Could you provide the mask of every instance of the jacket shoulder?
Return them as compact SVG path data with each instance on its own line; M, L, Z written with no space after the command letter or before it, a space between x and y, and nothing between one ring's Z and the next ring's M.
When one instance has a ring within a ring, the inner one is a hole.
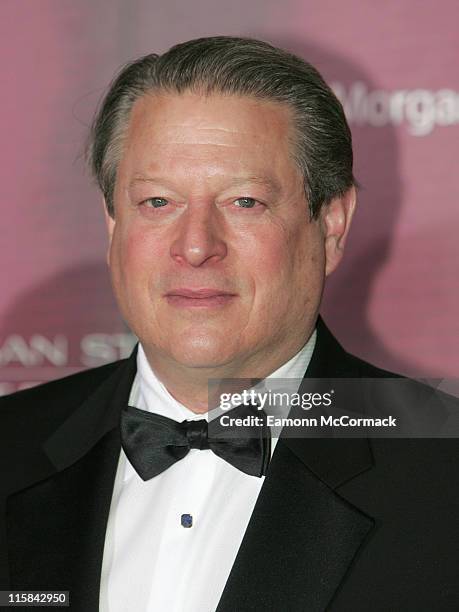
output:
M356 372L356 376L364 378L404 378L403 375L380 368L358 357L351 354L346 351L346 358L351 369Z
M331 332L321 317L319 316L316 327L317 331L317 338L314 350L308 369L307 376L313 378L400 378L400 375L380 368L346 351Z

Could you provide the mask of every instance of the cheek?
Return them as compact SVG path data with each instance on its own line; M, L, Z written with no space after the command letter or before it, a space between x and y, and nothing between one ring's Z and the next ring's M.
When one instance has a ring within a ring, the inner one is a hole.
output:
M261 232L261 228L246 241L243 248L239 249L239 269L246 278L249 284L248 289L249 298L245 331L250 338L252 334L269 334L273 332L273 328L281 328L290 304L288 293L293 281L291 255L290 251L285 247L287 239L284 231L279 228L274 231Z
M300 232L288 231L283 228L276 228L277 231L264 234L258 234L252 241L248 242L245 258L252 271L258 291L272 293L279 290L280 286L291 286L291 282L302 267L307 257L312 255L307 253L307 242Z
M252 260L252 275L255 286L255 299L260 309L270 311L289 311L293 314L304 309L310 302L315 302L320 299L323 283L325 259L319 233L314 226L306 225L289 232L283 231L260 237L254 243L247 261Z
M259 307L263 304L266 306L270 297L278 292L283 277L286 271L286 266L288 262L285 259L285 254L282 247L282 241L275 236L271 235L264 235L259 233L246 239L239 249L237 249L239 262L238 268L240 276L245 276L251 285L250 293L252 294L252 298Z
M141 229L131 228L126 229L121 226L115 229L110 250L110 265L113 278L119 292L129 292L133 290L148 290L148 279L152 278L152 272L158 269L158 265L163 259L161 245L157 240L153 240L151 235Z
M324 257L323 246L319 232L315 231L310 231L299 237L292 255L292 264L295 283L299 290L302 288L304 293L309 294L322 285L324 273L324 265L325 261Z

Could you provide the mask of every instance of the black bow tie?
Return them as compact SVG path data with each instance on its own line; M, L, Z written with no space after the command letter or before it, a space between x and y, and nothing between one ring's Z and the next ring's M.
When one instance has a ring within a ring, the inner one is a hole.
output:
M153 478L187 455L190 449L210 449L217 455L247 474L260 477L266 474L271 454L271 437L269 428L266 424L266 414L251 405L241 405L226 413L230 417L240 418L249 417L249 424L240 427L222 425L219 417L208 423L205 419L179 422L160 415L135 408L130 406L124 407L121 413L121 438L122 446L129 460L143 481Z

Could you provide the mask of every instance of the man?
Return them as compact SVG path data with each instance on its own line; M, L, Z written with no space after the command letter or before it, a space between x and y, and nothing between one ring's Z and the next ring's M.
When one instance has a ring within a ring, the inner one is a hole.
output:
M124 318L141 342L131 358L2 399L6 455L4 589L69 590L72 610L198 611L451 610L459 606L457 582L458 498L454 484L459 462L456 440L307 439L283 436L270 445L264 428L254 448L237 447L244 457L224 456L207 438L208 384L209 379L336 378L381 378L389 375L345 353L318 316L324 280L340 263L356 203L350 133L340 104L315 69L298 58L260 41L220 37L184 42L161 56L149 55L125 67L113 83L98 112L91 135L90 163L104 196L110 245L108 258L114 290Z

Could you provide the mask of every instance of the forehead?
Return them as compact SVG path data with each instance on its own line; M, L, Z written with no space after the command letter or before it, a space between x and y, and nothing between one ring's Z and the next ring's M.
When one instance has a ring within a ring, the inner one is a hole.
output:
M293 170L292 144L294 132L291 111L287 106L274 102L255 99L248 97L218 94L205 95L189 92L178 94L166 93L145 95L134 103L127 129L120 166L128 173L154 171L158 166L184 172L205 165L207 174L249 170L254 173L268 170L274 174Z

